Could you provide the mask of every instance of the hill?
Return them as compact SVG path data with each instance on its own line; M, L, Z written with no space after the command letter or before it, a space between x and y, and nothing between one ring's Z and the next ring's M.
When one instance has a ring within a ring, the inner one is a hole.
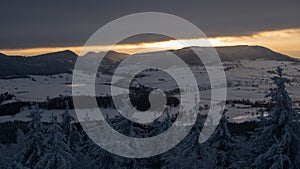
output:
M267 48L260 46L249 46L243 45L241 46L233 46L219 47L215 47L216 50L219 55L221 61L229 61L233 62L243 60L252 60L263 59L267 60L286 61L297 61L297 59L291 57L271 50ZM193 51L193 50L197 53L203 53L207 52L208 47L187 47L189 48L184 48L177 50L171 50L171 51L182 59L187 63L193 65L198 65L203 63L198 59L198 57Z
M73 52L69 50L68 50L44 54L31 57L13 56L8 56L0 53L0 78L13 78L26 77L29 75L47 75L63 73L72 73L75 63L77 59L78 55ZM273 51L267 48L260 46L231 46L229 47L217 47L215 48L218 53L220 57L221 61L231 61L233 62L241 60L253 60L260 59L282 61L298 61L298 60L286 55L281 54ZM205 47L189 47L176 50L163 51L155 52L148 53L148 54L157 56L162 55L166 52L172 52L178 56L188 64L191 65L202 65L202 62L194 52L199 53L203 53L207 52L209 48ZM121 61L128 56L128 54L115 52L116 51L109 51L106 55L102 62L100 70L105 72L109 72L112 69ZM81 57L97 57L100 53L95 53L91 52Z

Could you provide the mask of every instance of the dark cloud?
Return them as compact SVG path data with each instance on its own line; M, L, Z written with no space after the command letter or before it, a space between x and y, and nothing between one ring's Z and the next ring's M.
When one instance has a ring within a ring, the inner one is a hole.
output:
M62 0L40 1L31 0L25 1L0 1L0 48L17 48L40 47L63 46L74 46L81 45L99 28L109 22L125 15L140 12L152 11L170 13L186 19L198 26L205 33L209 36L228 35L250 35L256 32L268 30L273 30L300 27L299 17L300 19L300 1L281 1L277 0L271 1L261 1L257 0L247 1L230 1L232 0L220 1L213 0L204 2L199 0L191 1L168 0L152 1L143 1L139 0L129 1L121 0L123 1L104 0L90 1ZM161 41L161 36L157 38ZM154 40L153 36L150 40ZM138 41L135 38L134 42Z

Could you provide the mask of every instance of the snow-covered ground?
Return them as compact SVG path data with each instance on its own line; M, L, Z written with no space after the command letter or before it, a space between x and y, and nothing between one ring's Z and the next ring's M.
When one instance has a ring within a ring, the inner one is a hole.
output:
M227 96L227 100L248 100L252 102L259 101L268 101L269 99L265 98L266 90L270 89L273 85L271 77L274 76L273 72L277 66L283 67L285 76L286 76L292 80L292 85L287 88L293 101L296 102L300 102L300 63L281 61L271 61L261 60L251 61L244 60L236 62L224 62L223 65L225 70L227 83L228 83ZM7 92L16 96L15 100L9 100L1 104L18 101L46 101L47 98L53 98L61 95L72 96L72 88L83 84L72 84L72 74L57 74L59 75L41 76L29 76L32 78L5 79L1 79L0 88L0 93L4 93ZM157 72L153 71L142 71L143 76L138 77L133 84L142 84L152 87L154 86L163 90L168 90L175 89L176 85L171 77L162 73L162 77L158 77ZM245 108L247 105L236 105L233 107L227 105L228 111L227 115L230 121L240 122L244 121L255 120L257 108ZM203 87L200 93L201 100L199 101L204 105L210 103L210 89L208 88L209 84L209 79L203 67L193 67L192 69L195 77L198 83L199 87ZM111 77L108 75L99 74L96 83L97 95L101 95L103 96L110 95L110 88L109 84ZM25 110L14 116L1 116L0 121L26 120L25 116L29 113ZM45 111L44 116L47 117L53 113L55 114L63 112L59 110L52 110L50 111ZM119 94L124 92L124 88L114 86L117 90ZM116 79L121 82L125 77L120 76ZM180 77L188 76L188 74L181 74ZM191 94L193 94L194 90L190 90ZM299 103L294 105L298 107ZM71 111L74 116L73 109ZM186 71L179 71L184 73Z

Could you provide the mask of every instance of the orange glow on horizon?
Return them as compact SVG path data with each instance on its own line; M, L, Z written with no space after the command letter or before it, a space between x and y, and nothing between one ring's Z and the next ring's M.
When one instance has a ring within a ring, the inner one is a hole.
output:
M300 58L300 28L298 29L290 29L270 31L260 32L250 36L231 36L209 37L205 39L189 39L171 40L155 42L148 42L133 44L119 44L115 45L112 49L118 52L128 53L130 54L140 52L148 52L164 50L177 49L190 46L204 46L202 47L212 46L216 47L221 46L251 45L257 45L266 47L278 52ZM70 50L78 54L81 52L82 46L72 46L70 47L47 47L39 48L17 49L6 49L0 50L0 52L9 55L13 55L32 56L36 55L41 54L66 50ZM105 46L88 46L85 50L96 52L104 51L110 48L110 44Z

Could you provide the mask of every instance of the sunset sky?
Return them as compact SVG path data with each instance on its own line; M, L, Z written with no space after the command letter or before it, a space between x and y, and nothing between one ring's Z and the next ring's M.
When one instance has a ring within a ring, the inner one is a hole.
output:
M255 45L265 46L275 51L280 52L295 57L300 57L300 1L288 1L284 3L276 0L271 3L267 1L260 1L256 0L247 2L233 1L186 1L170 1L172 0L144 2L141 5L140 1L94 1L87 2L79 1L72 1L72 4L66 1L53 1L47 2L35 2L31 1L14 3L11 1L1 2L0 11L1 26L0 33L0 52L9 55L16 55L31 56L39 54L64 50L68 49L73 51L79 53L86 40L97 30L107 23L122 16L138 12L153 11L169 13L186 19L194 24L202 30L208 37L208 39L189 38L179 39L188 42L194 46L203 46L203 41L207 40L214 46ZM169 49L175 49L186 47L176 40L164 39L145 39L141 38L133 42L120 44L115 46L114 50L127 53L133 53L137 51L155 51ZM91 50L101 51L106 46L92 46Z

